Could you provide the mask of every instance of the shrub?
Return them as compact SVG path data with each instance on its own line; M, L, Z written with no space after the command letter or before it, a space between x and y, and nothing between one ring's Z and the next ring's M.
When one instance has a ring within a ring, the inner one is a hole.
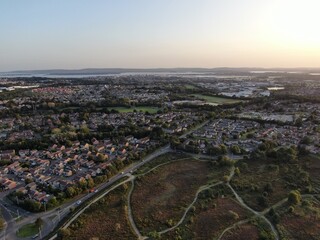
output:
M297 205L301 203L301 195L299 191L298 190L294 190L290 192L288 198L288 203L291 205Z

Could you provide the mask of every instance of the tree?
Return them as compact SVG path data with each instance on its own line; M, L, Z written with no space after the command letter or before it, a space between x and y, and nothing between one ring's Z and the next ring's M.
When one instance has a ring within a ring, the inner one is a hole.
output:
M227 147L223 144L220 145L221 153L222 154L226 154L228 150Z
M235 175L238 176L240 175L240 170L237 166L235 169Z
M86 135L90 133L90 129L85 125L82 125L81 128L81 132Z
M43 223L42 217L41 219L40 217L36 219L35 224L38 228L41 228L44 222Z
M55 128L51 130L51 133L56 135L61 133L61 129L57 128Z
M51 208L49 207L54 207L58 205L58 201L57 201L56 197L52 197L48 202L48 207Z
M151 138L159 138L164 135L164 132L162 128L160 127L154 127L151 132Z
M23 204L26 209L33 212L39 212L41 209L41 205L40 203L30 199L25 199L27 200L24 200Z
M0 231L4 229L5 223L5 222L1 217L0 219Z
M294 190L290 192L288 196L288 203L292 205L297 205L301 203L301 199L302 199L300 192L298 190Z
M287 148L282 147L277 150L277 160L281 162L288 162L292 163L297 161L298 157L298 153L296 148L295 147L291 147Z
M234 154L241 154L241 150L239 146L237 145L233 145L231 148L231 152Z
M76 195L76 191L74 187L69 187L66 189L66 193L69 198L70 198Z
M156 231L151 231L153 232L149 232L148 236L152 238L153 239L159 239L160 238L160 234Z
M230 158L227 156L220 156L218 159L219 165L223 167L224 166L233 166L235 162L235 161Z
M300 144L304 144L308 145L312 143L312 138L308 137L310 136L305 136L305 138L304 136L300 142Z
M99 162L103 162L107 159L107 155L106 155L99 153L97 156L96 161Z
M251 154L250 158L253 160L266 160L266 155L265 151L263 151L256 149L258 150L253 151Z
M80 188L85 189L87 188L87 181L83 178L79 180L79 184Z
M90 189L94 187L94 182L92 178L90 178L92 177L88 178L87 183L88 188L90 188Z
M265 196L260 196L257 198L258 204L262 207L267 207L269 205L268 200Z
M71 237L71 233L69 229L60 229L58 233L58 237L61 239L65 239L69 237L70 235Z
M171 147L174 148L178 147L181 143L179 138L175 136L173 136L172 138L171 136L170 143Z

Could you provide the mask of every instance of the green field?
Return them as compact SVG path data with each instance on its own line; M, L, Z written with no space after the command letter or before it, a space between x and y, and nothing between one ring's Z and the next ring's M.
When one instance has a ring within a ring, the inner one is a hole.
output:
M196 89L197 89L199 88L195 86L190 84L187 84L186 83L185 88L190 90L191 88L191 90Z
M230 104L237 103L241 102L241 100L235 99L226 98L222 97L218 97L205 95L199 94L194 94L190 96L192 96L198 99L199 99L203 100L209 103L224 104Z
M39 232L39 228L36 224L32 223L31 224L27 224L21 227L17 232L17 236L20 238L22 238L31 237L35 235Z
M132 108L122 107L112 107L107 109L111 110L113 109L119 111L120 113L124 113L133 112L135 109L138 113L139 111L148 112L152 114L156 113L159 109L160 108L154 107L149 107L146 106L142 107L136 107Z

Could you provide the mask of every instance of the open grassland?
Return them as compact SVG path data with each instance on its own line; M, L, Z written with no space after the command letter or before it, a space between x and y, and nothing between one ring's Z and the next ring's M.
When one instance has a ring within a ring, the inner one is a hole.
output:
M208 180L209 170L208 163L189 159L184 161L178 161L162 166L143 176L138 178L131 198L132 202L133 215L139 229L145 234L155 230L159 231L167 228L179 221L184 212L186 207L192 202L199 187L206 184Z
M242 102L242 100L236 99L227 98L221 97L212 96L199 94L193 94L192 96L198 99L203 100L209 103L213 103L221 105L224 104L232 104Z
M144 174L156 167L162 164L167 164L173 162L177 160L190 159L190 157L186 154L182 154L171 152L159 156L150 162L147 163L139 168L138 170L134 173L139 175Z
M187 205L191 203L198 188L206 183L208 179L207 176L209 174L208 163L191 160L186 160L184 161L178 161L165 165L161 166L144 176L137 179L136 186L132 195L132 204L134 216L139 227L146 233L155 229L158 230L162 230L173 224L174 222L178 221Z
M191 90L198 89L198 87L194 85L190 84L186 84L184 85L186 89Z
M127 183L114 190L107 195L103 198L88 208L69 228L70 232L71 232L70 237L63 239L75 239L79 240L96 239L102 240L113 239L135 239L137 238L131 230L130 225L128 221L127 215L127 211L126 198L130 184Z
M227 197L217 197L216 199L212 200L206 205L201 205L201 203L196 205L196 211L193 218L193 223L191 227L195 239L211 239L216 238L222 233L224 229L238 221L244 220L250 216L250 212L247 211L238 204L234 199Z
M161 235L161 239L217 239L223 232L227 228L238 222L253 216L251 213L239 205L233 197L231 192L225 185L218 185L218 186L205 190L199 194L199 198L186 217L183 223L175 231L171 231Z

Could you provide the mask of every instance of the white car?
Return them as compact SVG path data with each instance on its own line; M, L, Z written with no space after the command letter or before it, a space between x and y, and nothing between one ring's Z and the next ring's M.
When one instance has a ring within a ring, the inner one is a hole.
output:
M80 205L82 201L80 200L78 200L77 203L77 205Z

